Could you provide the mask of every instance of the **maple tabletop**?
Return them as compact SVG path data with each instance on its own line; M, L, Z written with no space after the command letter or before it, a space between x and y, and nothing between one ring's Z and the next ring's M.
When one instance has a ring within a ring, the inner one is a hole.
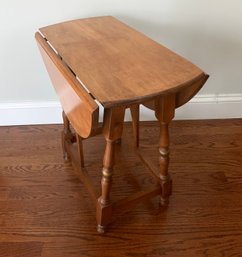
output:
M139 32L111 16L98 17L74 20L48 26L40 29L40 31L43 35L90 92L104 107L108 107L123 104L128 104L141 101L148 100L156 96L164 94L173 91L175 92L190 84L199 80L205 75L201 69L184 58Z

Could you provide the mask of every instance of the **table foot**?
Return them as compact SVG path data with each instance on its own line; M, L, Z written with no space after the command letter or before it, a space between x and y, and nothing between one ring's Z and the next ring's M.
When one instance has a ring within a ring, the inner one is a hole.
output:
M121 144L122 141L121 138L118 139L114 142L117 144Z
M104 234L107 230L107 226L99 225L97 225L97 232L101 234Z
M165 176L167 177L163 176L165 177L160 177L161 190L160 205L164 207L168 206L169 204L169 198L172 193L172 178L171 180L170 176Z
M105 233L108 225L111 221L112 213L112 204L110 203L104 203L102 197L99 197L98 201L97 202L96 216L97 222L97 231L100 233Z
M64 161L69 161L70 159L70 157L67 152L63 150L63 157Z

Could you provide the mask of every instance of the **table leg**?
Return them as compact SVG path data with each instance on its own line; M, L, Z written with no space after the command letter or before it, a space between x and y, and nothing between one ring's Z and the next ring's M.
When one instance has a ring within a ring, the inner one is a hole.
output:
M76 133L77 148L78 152L78 160L80 164L80 165L83 169L85 165L84 164L84 160L83 147L82 138Z
M138 105L134 105L130 107L131 114L132 118L132 125L134 134L135 144L136 147L139 147L139 111L140 113L139 107L139 103Z
M69 158L68 154L66 150L65 142L71 138L72 134L71 130L70 129L70 123L64 111L62 111L63 124L64 126L62 133L62 142L63 156L65 160L69 160Z
M112 178L114 162L116 140L122 137L122 133L123 125L125 109L123 108L114 108L105 110L104 119L104 127L103 131L106 141L106 146L104 155L103 164L101 184L101 195L98 199L97 204L96 216L97 222L97 231L100 233L104 233L109 222L111 222L112 210L112 203L110 198L110 194L112 182Z
M168 171L169 165L169 124L172 119L173 119L175 111L175 95L167 95L169 96L164 96L159 98L156 102L155 107L155 112L156 116L159 121L160 125L160 131L159 152L160 156L159 159L160 167L160 171L159 178L160 176L161 193L161 197L160 202L162 206L164 206L168 205L169 201L169 196L171 195L172 191L172 181Z

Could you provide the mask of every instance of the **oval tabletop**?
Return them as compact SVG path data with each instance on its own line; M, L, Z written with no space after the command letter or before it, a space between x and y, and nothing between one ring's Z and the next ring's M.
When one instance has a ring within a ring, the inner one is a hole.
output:
M41 28L40 31L43 35L90 92L103 106L107 108L123 104L128 104L137 103L151 99L156 96L170 92L179 92L180 89L204 79L206 75L201 69L187 60L139 32L135 30L111 16L105 16L69 21Z

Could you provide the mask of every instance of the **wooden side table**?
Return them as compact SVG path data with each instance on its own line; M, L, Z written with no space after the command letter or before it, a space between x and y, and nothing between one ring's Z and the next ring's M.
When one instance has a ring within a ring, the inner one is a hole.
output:
M83 181L96 205L96 216L99 232L103 233L110 222L113 212L125 209L142 200L159 194L161 205L167 205L172 188L172 182L168 172L169 160L169 134L168 127L175 114L175 109L184 104L196 94L207 80L208 76L200 69L190 62L123 23L112 17L96 17L94 18L82 19L65 22L41 28L36 34L36 39L51 79L62 104L64 125L63 138L63 146L64 156L71 159L74 168L82 174ZM159 186L133 195L120 202L113 203L110 198L114 160L115 144L122 136L125 109L130 107L132 116L135 135L135 143L141 159L145 162L139 150L139 107L140 103L155 111L155 115L160 125L159 155L160 171L156 175ZM88 178L85 168L82 150L82 140L102 132L106 140L106 147L103 160L101 187L101 196L97 197L94 189ZM98 103L104 107L104 123L100 126L98 122ZM70 130L70 122L74 129L75 133ZM77 151L73 150L76 145Z

